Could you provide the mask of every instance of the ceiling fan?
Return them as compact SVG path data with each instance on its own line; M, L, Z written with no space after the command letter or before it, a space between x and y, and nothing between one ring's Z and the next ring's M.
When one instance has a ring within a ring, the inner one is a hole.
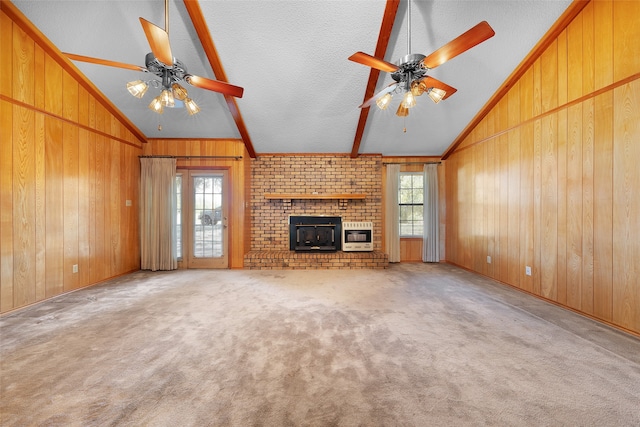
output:
M151 49L145 58L145 67L68 53L64 53L69 59L84 62L151 73L160 78L161 82L154 79L148 81L138 80L127 83L127 88L134 97L142 98L150 85L156 88L161 88L161 94L152 101L149 107L154 112L162 114L165 107L172 107L183 104L190 116L201 110L194 101L188 97L188 93L178 82L185 81L192 86L239 98L243 96L244 88L224 82L189 74L185 65L179 60L173 56L169 42L168 25L168 0L165 0L165 30L141 17L139 18Z
M389 85L359 106L359 108L367 108L375 101L380 109L387 109L394 93L405 93L403 100L400 104L396 113L399 116L408 116L410 108L416 105L415 97L426 93L436 103L451 96L458 90L428 75L428 71L461 54L493 36L495 32L487 22L483 21L427 56L420 54L411 54L411 1L409 0L407 8L408 26L408 54L398 60L397 65L359 51L347 59L378 70L391 73L394 82Z

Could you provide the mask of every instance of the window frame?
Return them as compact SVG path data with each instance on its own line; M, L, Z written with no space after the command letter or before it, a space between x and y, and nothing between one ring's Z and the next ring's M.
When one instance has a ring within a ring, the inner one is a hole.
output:
M407 221L402 221L402 214L403 206L412 206L412 212L414 208L419 206L422 210L422 218L424 218L424 173L416 171L400 171L398 177L398 197L399 215L398 219L399 233L399 238L423 238L423 219L419 220L412 219L409 223L411 226L412 234L403 234L403 225L407 226ZM421 202L417 203L412 200L412 203L402 203L402 190L421 190ZM402 187L403 176L410 176L412 177L411 181L412 183L411 187ZM420 187L414 186L414 177L418 177L419 175L422 186ZM416 223L420 223L420 234L415 234L415 229Z

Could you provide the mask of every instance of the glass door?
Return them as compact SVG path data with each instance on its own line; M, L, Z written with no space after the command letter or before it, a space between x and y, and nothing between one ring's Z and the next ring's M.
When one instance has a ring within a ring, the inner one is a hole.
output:
M227 178L227 171L188 171L188 206L185 213L187 230L181 234L184 240L183 253L183 259L186 263L187 268L228 268L228 242L227 223L228 213L226 188Z

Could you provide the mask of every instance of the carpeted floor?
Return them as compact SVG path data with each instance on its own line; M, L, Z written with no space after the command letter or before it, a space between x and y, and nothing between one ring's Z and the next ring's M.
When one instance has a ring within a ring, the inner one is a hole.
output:
M397 264L386 270L267 271L199 270L168 272L140 272L34 306L0 318L0 426L481 426L640 426L640 340L450 265Z

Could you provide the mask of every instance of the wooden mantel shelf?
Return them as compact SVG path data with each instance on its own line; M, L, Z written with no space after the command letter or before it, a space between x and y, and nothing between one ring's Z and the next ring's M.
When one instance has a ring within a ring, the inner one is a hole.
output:
M295 200L312 199L337 200L364 199L367 195L363 194L303 194L281 193L266 193L264 198L268 199Z

